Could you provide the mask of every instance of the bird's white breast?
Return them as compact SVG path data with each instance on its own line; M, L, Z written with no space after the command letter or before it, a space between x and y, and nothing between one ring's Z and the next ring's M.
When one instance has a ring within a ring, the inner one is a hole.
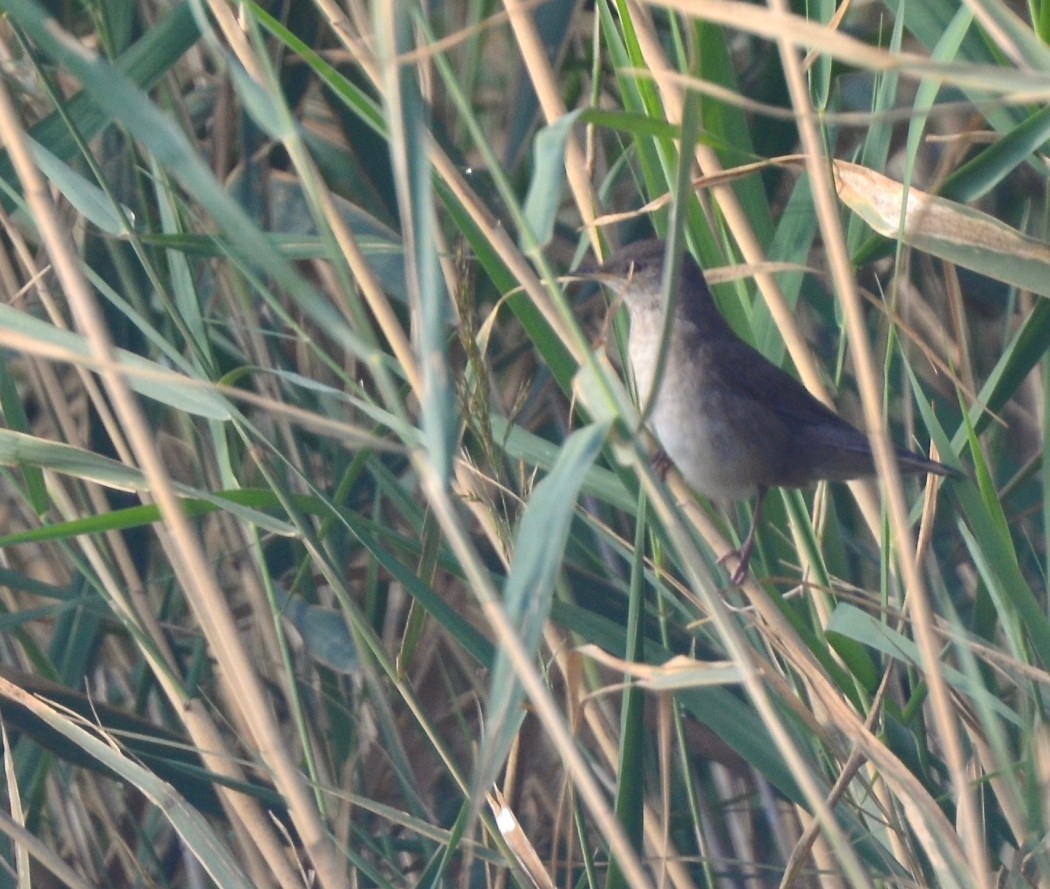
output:
M664 450L690 485L705 496L717 499L742 499L752 496L756 491L749 456L739 447L739 435L734 435L726 424L727 406L705 381L703 355L685 356L683 322L672 325L659 393L648 419L649 424ZM644 311L633 314L629 341L631 361L641 407L647 406L654 382L660 343L662 318L659 312Z

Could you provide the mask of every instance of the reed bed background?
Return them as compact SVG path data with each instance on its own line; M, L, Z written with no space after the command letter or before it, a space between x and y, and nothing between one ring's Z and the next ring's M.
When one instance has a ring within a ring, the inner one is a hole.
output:
M988 2L608 2L168 2L42 3L2 0L0 335L0 509L0 692L7 794L0 818L3 885L134 886L999 887L1050 886L1047 691L1050 662L1045 466L1050 273L1046 226L1050 6ZM714 505L655 475L621 371L626 322L593 287L563 279L583 258L653 232L686 246L712 271L721 308L741 334L874 434L880 478L770 497L750 578L733 591L717 558L739 541L751 504ZM890 441L936 453L966 478L902 481L887 456Z

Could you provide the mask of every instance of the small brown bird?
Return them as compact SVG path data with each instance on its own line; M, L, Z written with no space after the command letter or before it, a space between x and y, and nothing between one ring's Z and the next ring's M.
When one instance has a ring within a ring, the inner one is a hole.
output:
M751 526L741 548L721 558L740 557L730 582L737 586L746 575L765 494L772 487L804 487L819 480L846 480L876 474L868 437L816 399L802 384L738 337L719 312L699 265L688 253L683 255L674 323L670 327L664 370L648 421L665 453L693 488L711 499L730 500L758 497ZM656 372L663 326L662 274L666 243L653 239L632 244L616 252L604 265L580 275L603 282L624 300L630 315L629 355L641 404L648 404ZM955 469L902 448L895 451L902 473L958 475Z

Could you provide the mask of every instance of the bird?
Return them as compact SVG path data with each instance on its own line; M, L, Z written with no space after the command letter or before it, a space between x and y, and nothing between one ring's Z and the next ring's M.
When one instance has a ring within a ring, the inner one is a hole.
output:
M739 558L730 583L737 587L747 574L764 500L770 488L803 488L820 480L843 481L876 474L869 438L816 398L798 381L739 337L720 313L698 262L686 251L683 255L659 391L652 395L664 329L663 270L667 246L662 239L649 239L624 246L601 265L578 272L578 276L602 282L626 305L630 318L628 353L640 405L652 407L647 420L662 450L653 464L664 473L672 462L693 490L720 502L756 498L751 524L742 546L718 559ZM901 473L958 476L958 470L909 450L895 448Z

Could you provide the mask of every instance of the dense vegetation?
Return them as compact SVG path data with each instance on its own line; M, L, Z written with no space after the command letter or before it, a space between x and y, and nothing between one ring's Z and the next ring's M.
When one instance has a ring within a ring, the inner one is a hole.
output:
M751 5L720 0L557 2L65 2L2 1L0 306L1 714L7 794L0 825L4 885L433 886L1050 886L1046 691L1050 674L1045 468L1050 271L1046 218L1050 7L1037 0L1015 12L995 0ZM714 504L693 495L675 473L659 479L621 372L627 321L593 285L561 279L591 254L655 233L700 258L734 329L869 431L885 456L890 441L937 455L966 474L961 480L902 479L886 458L875 481L773 493L765 507L751 576L735 590L718 558L738 542L753 504Z

